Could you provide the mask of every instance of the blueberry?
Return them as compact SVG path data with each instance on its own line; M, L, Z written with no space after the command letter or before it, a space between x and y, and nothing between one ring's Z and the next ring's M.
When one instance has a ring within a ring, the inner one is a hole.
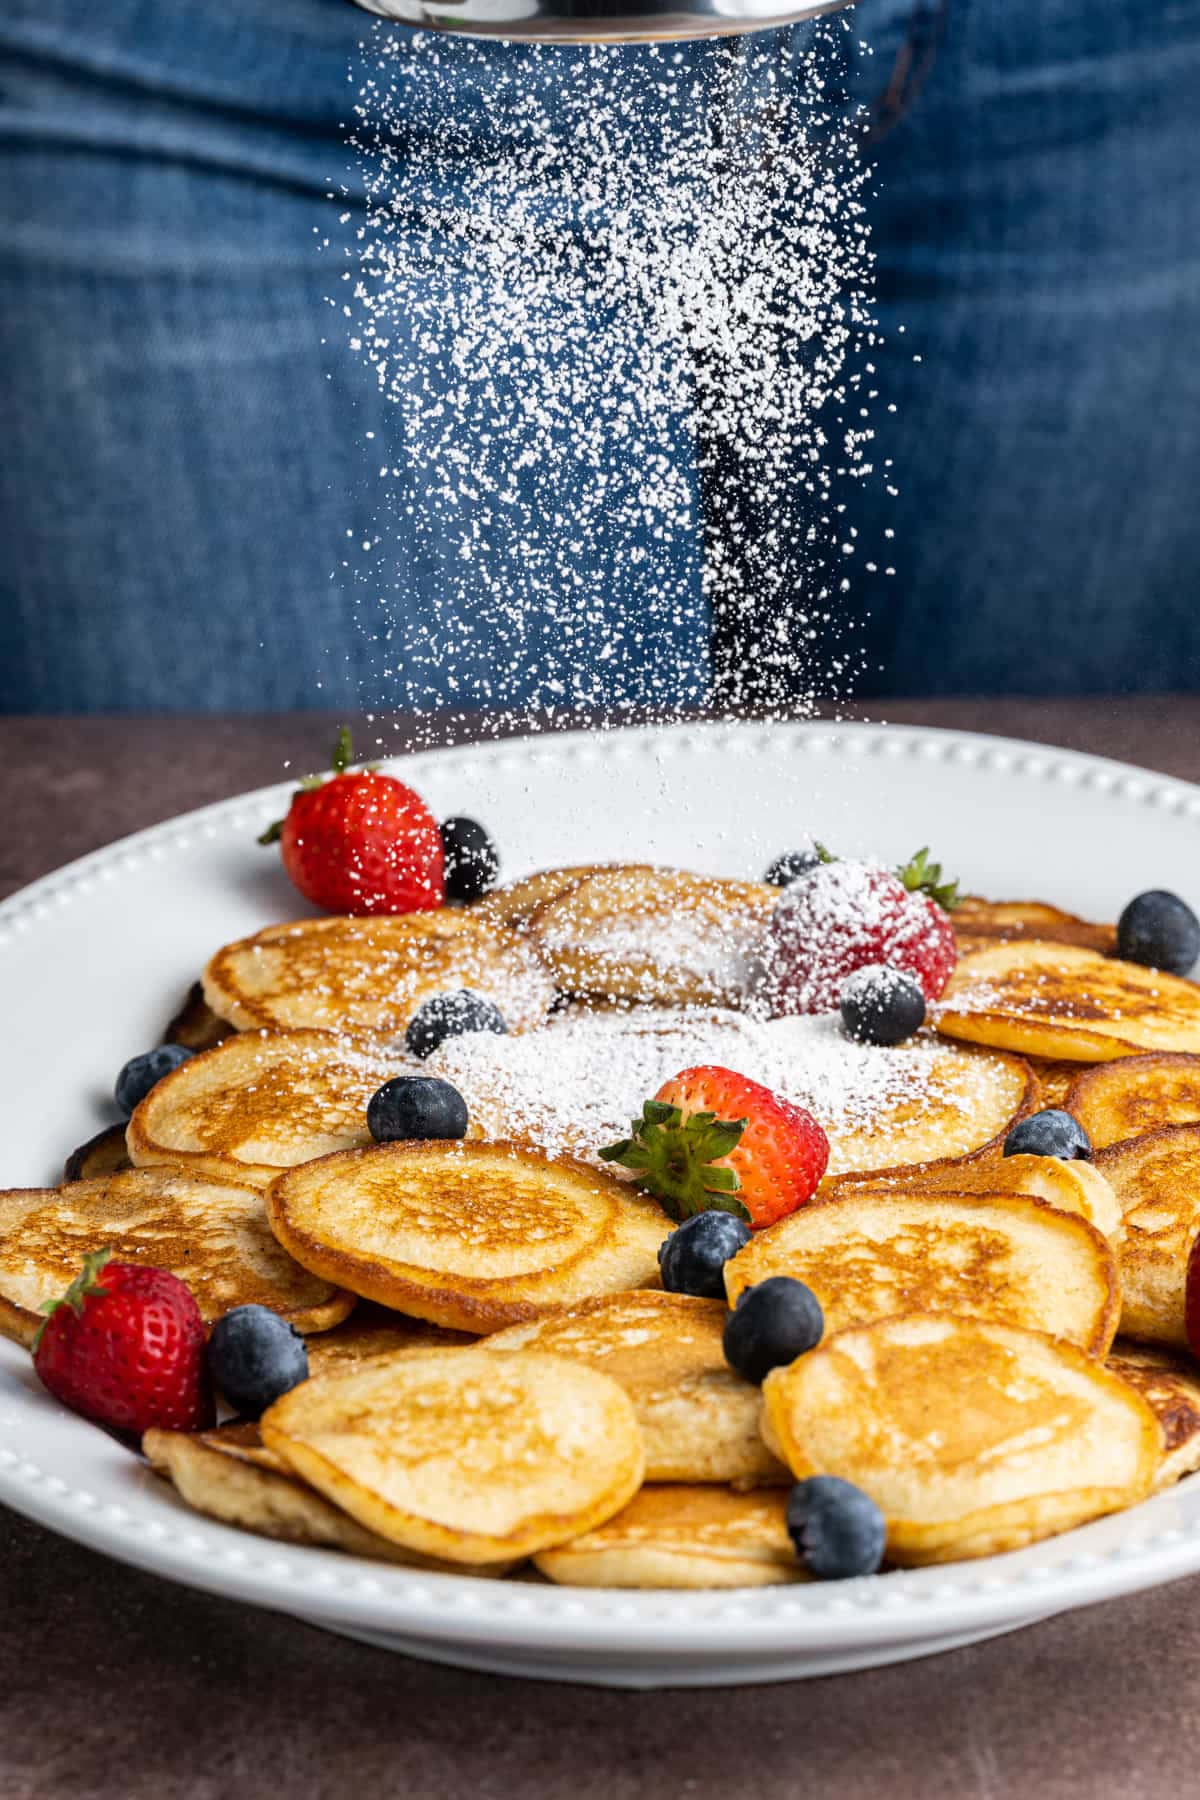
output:
M848 1036L859 1042L876 1045L895 1045L913 1036L926 1021L926 999L919 983L904 971L885 965L872 965L859 970L849 977L841 989L840 1008L844 1028Z
M131 1116L136 1107L159 1081L190 1058L194 1052L179 1044L165 1044L132 1058L123 1066L116 1080L114 1092L116 1105L125 1117Z
M1163 890L1151 890L1138 895L1124 908L1117 925L1117 951L1123 959L1181 976L1189 975L1200 956L1200 921L1193 910L1178 896Z
M881 1563L885 1547L886 1531L884 1516L870 1496L846 1480L831 1475L818 1475L796 1482L788 1499L786 1521L799 1558L810 1574L821 1579L841 1579L876 1573Z
M428 1057L448 1038L474 1033L487 1032L504 1035L508 1029L505 1018L494 1004L481 996L464 989L435 995L421 1005L410 1021L406 1031L405 1044L410 1053L421 1059Z
M1091 1141L1083 1126L1068 1112L1057 1109L1046 1109L1019 1120L1006 1137L1003 1148L1003 1156L1026 1155L1054 1157L1064 1160L1090 1159L1092 1155Z
M215 1386L240 1415L255 1420L278 1398L308 1378L309 1369L306 1343L293 1326L265 1306L249 1303L233 1309L218 1320L212 1329L207 1352L209 1369Z
M821 858L816 850L811 848L782 854L774 860L765 873L764 880L767 884L782 887L812 872L821 865Z
M760 1383L773 1367L789 1364L820 1342L824 1327L823 1311L814 1293L802 1281L786 1276L772 1276L743 1291L725 1325L723 1337L724 1356L732 1368L750 1382Z
M725 1299L723 1274L725 1263L750 1241L752 1234L748 1226L731 1214L718 1210L709 1210L697 1214L680 1225L664 1242L657 1253L663 1286L667 1291L701 1297Z
M468 1124L468 1110L462 1095L449 1083L434 1077L418 1076L398 1076L389 1080L372 1096L367 1109L367 1125L376 1142L439 1139L453 1140L464 1138Z
M499 858L494 844L484 827L469 817L456 816L446 819L440 827L444 856L445 892L448 899L463 902L470 902L478 899L494 885L499 869Z

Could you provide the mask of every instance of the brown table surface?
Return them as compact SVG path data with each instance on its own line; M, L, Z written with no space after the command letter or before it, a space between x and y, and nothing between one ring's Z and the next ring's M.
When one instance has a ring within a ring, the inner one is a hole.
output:
M363 1648L305 1626L129 1571L0 1510L0 1800L47 1796L210 1797L275 1793L302 1800L380 1792L505 1800L630 1800L653 1796L961 1796L1177 1798L1200 1788L1200 1582L1190 1581L1053 1620L1021 1633L917 1663L801 1684L641 1695L470 1675ZM119 835L187 808L282 776L284 758L307 769L330 721L298 719L0 721L0 893ZM1200 780L1200 699L1056 702L1005 701L891 705L887 715L1072 745Z

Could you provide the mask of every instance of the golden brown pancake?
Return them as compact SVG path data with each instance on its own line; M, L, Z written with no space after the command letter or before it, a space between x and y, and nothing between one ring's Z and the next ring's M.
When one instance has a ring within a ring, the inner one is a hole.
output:
M1163 1436L1162 1456L1154 1484L1155 1491L1159 1491L1200 1467L1200 1373L1192 1357L1119 1339L1106 1360L1106 1367L1132 1385L1150 1405L1158 1419Z
M512 932L480 922L469 909L444 909L432 912L393 916L315 918L273 926L219 950L204 971L204 993L212 1010L241 1029L323 1029L387 1041L401 1040L408 1022L424 1001L439 993L467 989L496 1004L512 1031L529 1030L543 1021L554 998L554 982L527 941Z
M1029 938L1071 944L1111 955L1116 949L1116 926L1088 921L1045 903L1033 901L988 901L975 896L962 896L954 909L952 921L962 952L970 951L981 940L1004 942Z
M214 1013L204 997L203 984L198 981L191 986L179 1011L171 1020L164 1034L164 1043L178 1044L196 1053L210 1050L230 1035L233 1027Z
M467 1565L519 1558L590 1530L624 1506L642 1484L642 1442L631 1402L617 1382L576 1360L526 1352L498 1355L467 1348L378 1359L301 1384L272 1405L261 1422L263 1440L299 1475L371 1530L414 1551Z
M1135 1503L1150 1491L1160 1463L1162 1435L1151 1407L1129 1386L1073 1346L1047 1336L977 1319L915 1314L841 1332L787 1367L770 1371L764 1384L764 1433L798 1478L833 1473L864 1489L886 1515L888 1559L906 1566L940 1562L1012 1550Z
M1141 1051L1200 1051L1200 985L1072 945L1027 940L989 946L961 958L937 1010L937 1029L950 1037L1050 1059L1102 1062Z
M496 888L471 907L472 916L489 923L524 931L538 907L548 900L564 893L592 875L616 869L630 874L653 873L652 865L632 864L584 864L545 870Z
M371 1532L277 1462L276 1468L236 1451L229 1433L240 1428L226 1428L195 1435L153 1429L145 1434L142 1448L153 1469L170 1480L183 1500L195 1510L224 1523L270 1538L419 1568L458 1572L456 1566L421 1556ZM473 1575L505 1574L511 1562L473 1568Z
M31 1343L45 1302L59 1298L79 1273L84 1255L108 1247L117 1260L169 1269L188 1284L207 1323L239 1304L260 1304L271 1308L304 1332L322 1331L339 1322L351 1309L354 1296L301 1268L284 1252L267 1227L261 1193L251 1187L157 1169L126 1172L47 1190L0 1191L0 1295L9 1304L8 1326Z
M1067 1098L1071 1085L1080 1076L1082 1065L1078 1062L1031 1057L1027 1059L1040 1087L1039 1108L1048 1108L1066 1109Z
M948 1313L980 1318L1061 1337L1093 1356L1104 1357L1115 1335L1120 1309L1120 1286L1115 1256L1106 1239L1085 1220L1031 1198L1006 1195L890 1194L852 1196L802 1208L760 1232L724 1267L730 1304L747 1288L773 1276L793 1276L813 1290L824 1311L826 1334L903 1313Z
M1124 1214L1125 1235L1119 1253L1124 1295L1120 1329L1124 1336L1186 1349L1188 1344L1185 1315L1187 1265L1191 1247L1200 1231L1200 1125L1170 1127L1098 1152L1094 1161L1113 1187Z
M370 1098L389 1077L420 1068L415 1059L330 1033L311 1031L271 1032L246 1031L232 1035L218 1047L186 1062L157 1083L134 1111L127 1132L128 1150L136 1166L169 1164L196 1172L265 1187L280 1170L331 1152L372 1142L365 1118Z
M582 1536L536 1555L535 1566L553 1581L569 1585L627 1588L705 1589L771 1585L805 1580L786 1527L786 1494L764 1490L741 1494L718 1486L645 1486L618 1515Z
M658 1283L657 1252L670 1227L661 1209L615 1178L568 1158L552 1160L513 1145L430 1141L376 1146L326 1157L282 1174L266 1192L267 1218L280 1241L302 1265L388 1307L451 1329L487 1333L595 1295Z
M119 1123L105 1128L75 1150L67 1159L62 1178L64 1184L120 1172L132 1167L127 1152L125 1127Z
M600 870L540 904L526 926L560 985L568 991L657 1004L738 1006L747 995L778 890L764 884L739 882L667 869L631 866Z
M535 1323L511 1327L484 1340L482 1347L495 1353L528 1348L578 1358L612 1376L630 1396L642 1431L648 1481L756 1483L786 1481L786 1472L764 1445L759 1429L760 1390L733 1373L723 1356L722 1335L728 1311L723 1302L646 1289L586 1301Z
M1067 1096L1067 1107L1085 1128L1096 1150L1123 1143L1167 1126L1200 1123L1200 1056L1167 1052L1123 1058L1114 1063L1103 1063L1078 1075Z
M1117 1197L1104 1175L1090 1161L1028 1155L1017 1155L986 1160L977 1159L923 1169L901 1170L848 1191L862 1192L1026 1195L1066 1212L1078 1214L1116 1246L1124 1236L1124 1220ZM836 1186L828 1197L836 1197L848 1190Z

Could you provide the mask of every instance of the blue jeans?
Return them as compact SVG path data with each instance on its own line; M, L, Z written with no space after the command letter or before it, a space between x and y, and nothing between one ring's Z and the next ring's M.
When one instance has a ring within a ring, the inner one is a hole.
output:
M468 617L442 619L443 637L471 647L432 671L409 667L395 640L442 601L436 569L413 543L400 618L386 642L370 543L378 523L366 433L385 439L391 423L371 372L345 349L325 298L335 284L313 238L331 231L330 189L348 183L347 208L363 203L343 145L349 68L368 21L342 0L105 0L6 0L0 25L0 710L238 710L328 706L544 702L536 645L558 629L553 615L530 621L531 655ZM922 94L878 146L879 189L870 206L886 344L879 355L877 460L892 469L847 497L859 545L847 606L862 615L868 668L859 693L1075 692L1200 686L1200 509L1192 502L1192 449L1200 407L1200 204L1193 102L1200 70L1200 0L1159 8L1078 0L950 0L948 27ZM618 567L572 651L584 666L612 641L636 645L651 588L678 595L605 682L610 700L672 704L704 684L709 652L695 541L681 532L649 546L652 580ZM876 51L851 69L853 93L869 102L907 41L910 0L861 0L856 23ZM466 77L454 105L486 117L487 93Z

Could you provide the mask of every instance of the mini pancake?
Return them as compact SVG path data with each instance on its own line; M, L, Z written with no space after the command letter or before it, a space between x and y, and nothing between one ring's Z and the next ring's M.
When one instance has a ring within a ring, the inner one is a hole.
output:
M632 1403L617 1382L576 1360L527 1352L500 1355L469 1349L416 1352L370 1362L302 1384L274 1403L261 1420L262 1439L297 1473L368 1529L413 1551L465 1565L516 1559L589 1531L621 1509L641 1486L644 1451Z
M1103 1234L1115 1248L1125 1235L1123 1213L1110 1183L1091 1161L1028 1155L1017 1155L986 1160L971 1160L920 1170L899 1170L887 1178L852 1191L915 1193L1021 1195L1040 1200L1062 1211L1077 1214Z
M196 1435L153 1429L144 1435L142 1449L154 1470L171 1481L180 1496L192 1509L218 1521L273 1539L426 1569L457 1572L457 1567L414 1554L368 1530L291 1473L281 1463L274 1469L232 1451L220 1430ZM506 1573L511 1563L473 1569L479 1575Z
M537 907L526 927L561 986L571 992L656 1004L738 1006L747 996L778 890L764 884L739 882L667 869L628 867L597 871Z
M1040 1088L1039 1107L1065 1109L1070 1087L1080 1074L1082 1065L1078 1062L1031 1057L1027 1059Z
M457 1347L478 1341L471 1334L444 1329L421 1320L407 1317L389 1309L366 1301L358 1303L348 1318L328 1332L310 1340L308 1348L310 1377L378 1357L411 1350Z
M62 1178L64 1184L120 1172L131 1167L126 1144L126 1133L124 1125L116 1124L105 1128L71 1153L65 1164Z
M1007 942L1029 938L1070 944L1095 950L1103 954L1112 954L1116 948L1116 926L1089 921L1045 903L1033 901L988 901L975 896L962 896L954 908L952 920L956 936L964 953L978 946L980 940Z
M790 1276L807 1283L823 1306L826 1334L903 1313L949 1313L1061 1336L1092 1356L1104 1357L1115 1335L1121 1307L1117 1264L1107 1240L1084 1220L1034 1199L1000 1194L962 1196L893 1194L852 1196L806 1206L760 1232L725 1265L725 1280L731 1306L745 1289L772 1276Z
M1067 1097L1067 1107L1085 1128L1096 1150L1123 1143L1164 1127L1200 1123L1200 1055L1160 1053L1125 1058L1087 1070L1076 1078Z
M1140 1392L1156 1414L1163 1434L1162 1456L1153 1487L1159 1492L1200 1467L1200 1373L1192 1358L1118 1339L1106 1361L1106 1367Z
M433 912L388 916L314 918L273 926L219 950L204 971L204 994L211 1009L241 1029L323 1029L386 1041L401 1039L409 1021L424 1001L441 992L467 989L496 1004L512 1031L529 1030L543 1021L554 998L554 982L527 941L516 934L477 920L469 909L444 909Z
M961 958L935 1014L938 1030L950 1037L1050 1059L1103 1062L1141 1051L1200 1052L1200 986L1178 977L1070 945L1030 940L990 946Z
M658 1283L657 1252L670 1227L661 1209L615 1178L569 1158L553 1160L513 1145L430 1141L381 1145L335 1154L284 1173L266 1191L267 1216L278 1239L303 1266L382 1305L451 1329L485 1334L599 1294Z
M137 1166L165 1164L265 1187L282 1169L340 1149L371 1143L365 1117L370 1098L389 1077L420 1067L415 1060L323 1031L235 1033L219 1046L187 1061L156 1084L133 1112L127 1131L128 1151Z
M582 1536L539 1554L533 1559L539 1571L557 1583L593 1587L702 1589L764 1586L806 1580L786 1527L786 1494L768 1491L740 1493L716 1486L645 1486L617 1516Z
M875 1054L896 1059L896 1068L912 1071L911 1081L857 1117L852 1109L843 1119L826 1126L831 1146L826 1182L835 1188L914 1168L931 1170L970 1161L990 1161L998 1155L1012 1126L1036 1107L1038 1088L1024 1059L999 1053L935 1046L924 1042Z
M84 1255L108 1247L116 1259L169 1269L188 1284L207 1323L236 1306L253 1303L270 1307L303 1332L320 1332L346 1318L354 1297L299 1266L282 1249L267 1227L261 1193L251 1187L157 1169L125 1172L46 1190L0 1191L0 1297L8 1304L0 1328L29 1344L37 1330L43 1303L60 1297L79 1272Z
M163 1037L164 1043L179 1044L196 1054L212 1049L230 1035L233 1027L215 1014L205 999L202 982L197 981L191 986L179 1011L169 1022Z
M547 901L567 892L592 875L617 870L630 874L653 873L652 865L630 864L583 864L542 871L494 889L471 907L472 916L485 922L521 931L525 929L537 908Z
M532 1349L577 1358L608 1374L626 1390L634 1406L644 1440L647 1480L660 1482L749 1483L786 1481L786 1472L765 1447L759 1429L761 1398L758 1388L738 1377L725 1361L721 1337L729 1313L723 1302L643 1289L588 1301L542 1320L495 1333L480 1346L492 1352Z
M1191 1248L1200 1230L1200 1129L1199 1125L1170 1127L1098 1152L1094 1162L1113 1187L1124 1214L1125 1236L1119 1252L1124 1297L1120 1329L1126 1337L1187 1349L1185 1314L1187 1264Z
M764 1433L798 1479L821 1473L837 1474L865 1490L886 1515L888 1560L914 1566L1009 1551L1133 1504L1149 1494L1159 1468L1162 1439L1155 1413L1134 1389L1076 1348L1056 1339L978 1319L915 1314L841 1332L787 1367L770 1371L764 1384Z

